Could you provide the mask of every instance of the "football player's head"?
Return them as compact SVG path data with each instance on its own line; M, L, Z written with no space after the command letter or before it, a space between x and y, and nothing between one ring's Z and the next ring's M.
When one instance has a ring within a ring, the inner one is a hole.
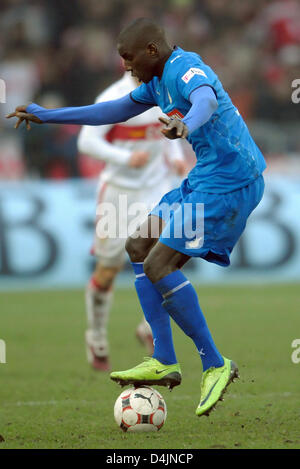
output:
M161 77L163 71L164 63L170 55L172 51L166 40L164 31L155 21L145 18L140 18L135 20L122 30L118 38L117 47L120 55L124 61L125 69L131 72L132 76L137 77L140 82L148 83L155 76Z

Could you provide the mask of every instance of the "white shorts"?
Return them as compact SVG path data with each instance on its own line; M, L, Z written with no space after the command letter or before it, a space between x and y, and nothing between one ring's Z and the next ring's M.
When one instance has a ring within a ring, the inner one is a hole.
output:
M125 189L110 183L101 182L99 186L97 202L97 213L95 231L95 237L92 252L98 259L101 265L105 267L112 267L121 268L125 261L126 256L125 245L128 235L132 234L147 217L152 208L158 203L163 195L171 190L173 186L170 180L165 180L158 186L141 190L131 189ZM143 217L141 210L142 203L145 208ZM108 222L110 226L110 230L108 230Z

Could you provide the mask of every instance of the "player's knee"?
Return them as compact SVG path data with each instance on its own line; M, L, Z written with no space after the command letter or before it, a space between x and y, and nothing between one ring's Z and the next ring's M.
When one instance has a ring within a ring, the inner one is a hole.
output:
M94 275L95 280L104 288L110 288L113 283L116 276L120 269L119 268L102 266L101 264L97 264L96 268L93 275Z
M147 257L144 262L144 272L149 279L152 283L155 283L154 275L155 271L155 267L151 261Z
M126 241L125 248L128 254L131 261L132 262L143 262L143 261L145 257L145 249L143 248L143 244L141 238L137 239L129 237Z
M144 272L149 279L152 283L156 283L170 273L171 273L171 268L167 265L163 265L159 258L157 257L149 256L145 259L144 264Z

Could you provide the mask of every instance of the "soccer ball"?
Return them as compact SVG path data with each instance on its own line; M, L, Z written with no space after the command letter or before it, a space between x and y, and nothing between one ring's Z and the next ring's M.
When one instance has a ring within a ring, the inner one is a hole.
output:
M130 388L122 392L115 402L114 409L114 416L117 424L124 432L142 432L157 431L161 429L167 417L167 409L166 404L161 394L153 388L146 386L142 386L137 388Z

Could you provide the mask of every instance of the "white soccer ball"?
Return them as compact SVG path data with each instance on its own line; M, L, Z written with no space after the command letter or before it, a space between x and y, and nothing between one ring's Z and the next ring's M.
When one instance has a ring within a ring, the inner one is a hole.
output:
M130 388L122 392L115 402L114 409L114 413L115 421L122 430L126 432L142 432L157 431L161 429L167 417L167 409L166 404L161 394L156 390L147 386L142 386L138 388Z

